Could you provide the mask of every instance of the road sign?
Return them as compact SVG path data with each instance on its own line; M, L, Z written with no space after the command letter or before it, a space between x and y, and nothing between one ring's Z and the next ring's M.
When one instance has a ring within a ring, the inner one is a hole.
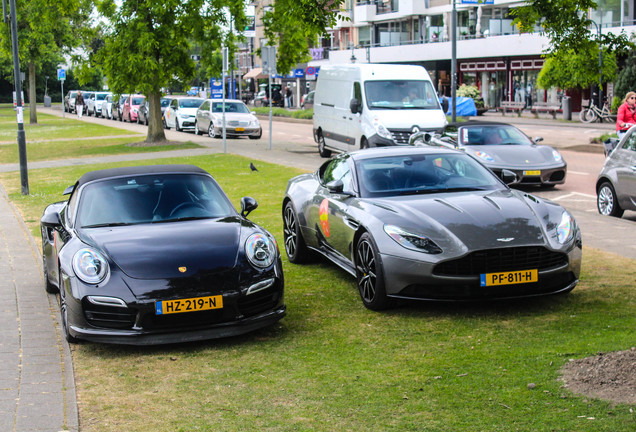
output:
M273 75L277 74L276 67L276 47L272 46L261 46L261 56L263 64L263 72L269 75Z
M57 70L58 80L65 80L66 78L66 73L65 69L60 69L62 68L58 69Z

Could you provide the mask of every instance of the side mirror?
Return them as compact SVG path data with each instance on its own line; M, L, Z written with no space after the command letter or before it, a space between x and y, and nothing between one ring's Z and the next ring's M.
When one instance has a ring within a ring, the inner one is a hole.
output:
M342 193L344 189L344 185L342 181L343 180L334 180L326 185L327 188L331 193L338 194Z
M248 197L243 197L241 200L241 214L243 217L247 217L250 213L258 207L258 203L254 198Z
M360 101L356 98L352 98L350 102L350 109L353 114L360 113L362 112Z
M543 141L544 139L545 138L538 136L540 137L534 137L533 139L533 143L536 144Z
M61 227L62 223L61 218L59 212L55 211L50 212L46 213L42 216L41 220L41 224L47 228L56 229Z
M449 101L445 96L442 100L442 103L441 103L444 113L447 113L449 109Z
M507 185L509 185L517 181L517 177L515 173L512 171L505 169L503 169L500 176L501 176L502 181Z

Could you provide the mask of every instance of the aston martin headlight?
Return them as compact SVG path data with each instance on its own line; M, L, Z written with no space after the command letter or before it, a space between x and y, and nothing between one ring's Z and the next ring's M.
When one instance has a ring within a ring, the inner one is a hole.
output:
M72 266L75 274L79 279L88 284L97 284L103 281L109 273L109 267L107 261L101 253L91 248L84 248L77 251L74 256L72 262Z
M411 233L392 225L384 225L384 230L392 239L405 248L430 254L437 254L442 253L442 249L431 240L425 236Z
M552 150L552 154L554 159L556 162L560 162L562 159L562 157L560 153L556 150Z
M277 248L273 240L261 233L255 233L248 238L245 244L245 251L250 263L257 267L262 268L268 267L275 261Z
M563 212L560 223L557 228L557 239L559 243L564 244L572 238L573 232L573 221L571 216L567 212Z
M481 159L486 162L492 162L496 161L487 153L482 151L477 151L476 150L475 155Z
M373 119L373 125L377 133L380 137L392 140L394 138L393 137L389 130L384 126L380 120L377 117Z

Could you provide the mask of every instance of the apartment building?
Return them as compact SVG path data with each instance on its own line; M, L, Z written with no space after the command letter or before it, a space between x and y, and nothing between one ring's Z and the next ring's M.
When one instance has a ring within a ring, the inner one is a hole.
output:
M440 95L450 96L451 70L451 16L454 1L457 13L457 60L458 84L477 85L487 106L495 107L503 100L559 102L564 93L561 89L538 89L537 77L544 63L542 54L549 46L549 39L537 28L534 33L522 34L513 26L513 18L510 13L513 8L523 5L525 1L489 0L481 3L477 0L346 0L341 19L322 41L320 46L312 50L312 60L309 65L316 68L322 65L355 62L420 64L429 71ZM598 9L590 11L590 16L603 32L619 33L624 30L628 35L635 31L636 0L598 0ZM572 98L572 110L579 109L582 95L575 91L567 91ZM611 96L612 85L604 91Z

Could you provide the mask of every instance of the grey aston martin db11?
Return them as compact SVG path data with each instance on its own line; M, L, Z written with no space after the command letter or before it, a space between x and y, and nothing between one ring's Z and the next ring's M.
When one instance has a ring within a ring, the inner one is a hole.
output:
M280 255L273 236L245 217L258 206L254 198L244 197L241 202L242 212L238 213L213 177L198 167L187 165L158 165L107 169L86 173L64 193L71 194L68 200L47 206L41 219L45 288L47 292L59 292L62 330L68 341L74 342L80 339L101 342L142 345L192 341L238 335L273 324L285 315L284 284Z
M546 187L551 187L565 182L567 165L560 153L551 147L537 144L543 140L540 136L532 139L513 125L493 122L475 121L448 124L439 136L421 132L412 135L409 142L413 145L438 145L461 149L472 155L498 175L505 169L513 171L517 178L510 185L538 185Z
M326 162L314 173L297 176L289 181L282 206L285 249L291 263L305 262L316 252L355 276L364 306L375 310L387 308L395 299L445 300L449 301L517 298L570 292L578 284L582 251L580 231L573 217L558 204L509 187L492 172L466 153L446 148L425 146L421 147L393 147L368 149L342 154ZM516 178L515 173L505 170L501 174L508 183Z

